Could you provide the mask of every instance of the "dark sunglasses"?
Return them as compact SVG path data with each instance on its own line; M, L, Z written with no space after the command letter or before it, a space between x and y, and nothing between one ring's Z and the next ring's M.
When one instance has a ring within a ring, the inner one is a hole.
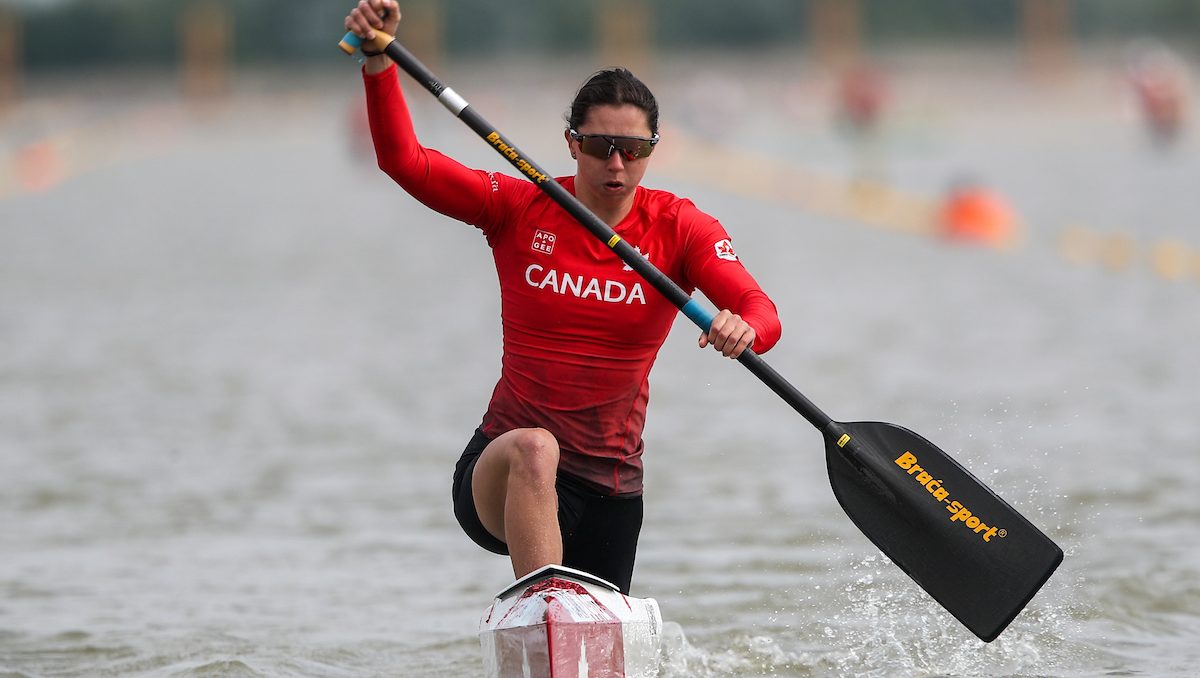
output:
M601 159L608 159L615 150L619 151L625 160L631 160L647 157L652 153L654 147L659 141L659 134L650 138L631 136L595 135L577 133L573 128L568 131L573 139L579 142L581 151L586 154Z

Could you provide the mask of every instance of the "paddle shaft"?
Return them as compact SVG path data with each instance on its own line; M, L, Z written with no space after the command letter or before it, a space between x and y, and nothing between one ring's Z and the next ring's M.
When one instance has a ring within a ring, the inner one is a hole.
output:
M416 81L431 93L451 112L486 141L515 168L564 209L598 239L608 245L619 258L641 276L706 333L710 329L714 316L626 242L609 226L584 206L579 200L524 154L451 88L446 85L392 36L376 29L373 43ZM738 361L815 427L826 434L835 422L758 355L748 348L739 355ZM362 44L361 38L348 32L339 45L350 54Z

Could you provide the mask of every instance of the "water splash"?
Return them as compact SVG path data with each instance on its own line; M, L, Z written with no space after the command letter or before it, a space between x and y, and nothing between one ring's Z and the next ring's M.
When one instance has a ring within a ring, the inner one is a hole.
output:
M925 592L904 577L883 554L863 558L850 568L851 579L842 588L848 602L848 612L836 615L825 633L831 645L844 649L833 660L833 668L838 675L870 676L915 675L979 676L1044 675L1057 670L1078 669L1080 656L1074 650L1063 653L1065 639L1070 637L1070 616L1051 603L1036 599L1003 635L991 643L979 641L933 601Z
M708 651L690 644L680 624L672 622L664 622L662 657L659 668L659 678L746 678L752 676L803 676L814 675L812 668L820 659L812 653L785 649L777 640L767 636L739 635L730 646L718 651Z
M1079 637L1079 611L1062 602L1064 593L1036 598L1000 638L990 643L979 641L880 553L849 564L834 591L839 603L822 621L775 628L767 634L742 634L727 636L713 646L707 640L698 646L689 642L680 624L666 622L659 678L746 678L754 676L856 676L865 678L898 676L959 676L1088 675L1089 668L1104 664L1094 650L1072 639Z

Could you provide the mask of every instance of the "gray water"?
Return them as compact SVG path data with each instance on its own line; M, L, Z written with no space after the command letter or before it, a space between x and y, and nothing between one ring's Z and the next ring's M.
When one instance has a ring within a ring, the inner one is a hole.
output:
M247 80L226 103L182 107L168 88L47 87L5 118L4 157L38 140L53 140L61 163L57 181L42 191L21 187L10 170L0 196L0 676L474 676L481 670L475 631L480 613L512 578L507 564L462 537L449 508L450 472L499 375L498 299L489 253L477 232L422 209L371 167L351 134L359 94L357 74L351 67L334 75ZM836 419L897 422L934 440L1054 538L1068 554L1062 567L998 641L981 644L876 551L843 514L828 488L820 436L737 364L695 348L695 330L681 320L655 367L646 442L647 506L633 593L656 598L676 633L664 676L999 676L1190 675L1200 658L1200 423L1196 334L1200 327L1200 258L1183 281L1155 274L1148 253L1161 237L1199 246L1196 130L1167 152L1152 146L1116 87L1101 76L1048 87L1011 78L984 83L912 74L869 161L872 175L915 195L936 197L953 174L968 167L1008 196L1028 224L1024 245L1011 252L956 246L803 208L786 191L750 196L731 177L684 175L666 157L645 183L691 196L734 234L740 255L777 302L786 332L767 360ZM830 126L821 83L691 76L686 64L659 87L666 116L695 139L715 139L798 168L844 179L861 170L863 153ZM451 83L549 171L567 173L557 117L587 64L561 69L525 64L519 78L489 83L502 68L450 67ZM476 166L503 168L486 147L433 103L413 97L423 139ZM1065 256L1057 242L1070 226L1129 236L1136 257L1120 270ZM725 124L708 128L685 107L714 81L735 88Z

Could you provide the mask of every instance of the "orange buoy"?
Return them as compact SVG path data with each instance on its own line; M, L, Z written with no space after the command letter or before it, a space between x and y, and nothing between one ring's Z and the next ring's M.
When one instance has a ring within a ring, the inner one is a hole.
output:
M973 185L961 185L952 189L940 211L940 225L943 236L950 240L982 244L998 247L1008 246L1014 241L1018 225L1018 219L1014 211L1001 196L984 188Z

